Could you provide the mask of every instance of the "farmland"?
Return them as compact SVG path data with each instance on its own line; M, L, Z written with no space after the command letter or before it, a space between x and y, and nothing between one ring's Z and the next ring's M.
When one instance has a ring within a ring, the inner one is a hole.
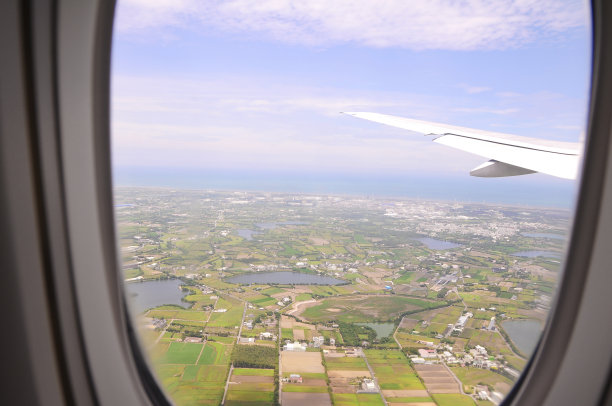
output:
M278 396L289 405L337 404L380 405L384 398L389 405L407 403L427 405L474 404L475 391L507 393L526 361L530 351L517 347L500 325L507 320L545 322L561 264L553 260L563 249L564 240L536 235L562 235L569 225L568 210L534 208L342 196L120 188L116 198L123 203L116 211L125 278L143 290L160 279L173 288L156 301L153 297L137 315L139 330L160 381L176 405L226 403L260 405L276 403ZM281 272L290 279L263 283L257 276ZM331 277L337 285L317 285L299 281ZM516 252L532 250L552 257L515 256ZM232 277L249 276L247 283L230 283ZM457 393L457 378L471 395ZM371 378L369 393L363 389Z

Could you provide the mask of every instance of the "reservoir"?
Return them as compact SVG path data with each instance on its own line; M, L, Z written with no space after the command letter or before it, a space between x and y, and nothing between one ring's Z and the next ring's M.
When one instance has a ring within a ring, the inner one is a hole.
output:
M346 281L332 277L296 272L283 271L281 272L260 272L248 273L227 278L225 281L230 283L241 284L277 284L286 285L290 284L299 285L336 285L345 284Z
M456 243L445 241L427 237L426 237L416 239L431 249L439 250L443 250L455 248L462 246Z
M183 291L178 287L184 283L177 279L168 279L170 280L138 282L126 283L125 288L127 299L131 310L137 314L151 308L163 305L177 305L182 307L186 307L182 299L188 293Z
M366 326L372 328L376 332L377 338L381 338L390 336L393 332L395 328L395 323L354 323L357 325Z
M518 252L511 254L512 256L523 257L533 258L540 257L554 258L559 259L562 257L561 253L557 252L549 251L541 251L535 250L533 251L524 251Z
M530 356L534 349L540 337L543 328L539 321L533 320L508 320L502 322L502 327L510 337L512 341L526 356Z
M238 229L237 232L238 235L243 238L247 240L252 240L254 235L260 234L259 232L247 229Z

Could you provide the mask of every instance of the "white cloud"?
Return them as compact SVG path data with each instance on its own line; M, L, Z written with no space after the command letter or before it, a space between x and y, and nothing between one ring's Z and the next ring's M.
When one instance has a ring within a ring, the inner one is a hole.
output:
M461 108L453 108L453 111L465 113L483 113L501 115L507 115L516 113L520 111L518 108L513 108L495 109L480 107L463 107Z
M581 1L535 0L516 0L494 1L487 0L365 1L357 3L353 0L213 0L209 1L191 0L119 0L117 27L120 33L146 33L145 37L168 37L168 31L178 28L206 32L218 32L254 36L277 41L316 46L328 46L347 43L373 47L398 47L416 50L436 49L453 50L498 49L514 48L539 39L552 37L585 25L587 16L585 6Z

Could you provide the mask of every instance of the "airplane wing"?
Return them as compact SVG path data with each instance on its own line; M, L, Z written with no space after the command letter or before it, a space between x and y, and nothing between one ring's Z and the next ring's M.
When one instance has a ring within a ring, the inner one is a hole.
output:
M576 179L580 161L581 143L575 143L544 140L467 128L388 115L368 112L346 112L348 115L428 135L435 135L434 142L452 147L490 159L471 171L469 175L481 177L498 177L522 175L538 172L566 179Z

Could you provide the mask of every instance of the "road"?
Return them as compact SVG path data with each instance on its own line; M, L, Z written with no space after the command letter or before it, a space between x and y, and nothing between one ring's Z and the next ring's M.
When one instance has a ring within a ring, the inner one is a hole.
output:
M371 376L374 381L377 388L379 392L379 394L385 406L389 406L381 390L372 368L369 363L367 358L364 353L361 349L362 356L365 361L368 368L370 372Z

